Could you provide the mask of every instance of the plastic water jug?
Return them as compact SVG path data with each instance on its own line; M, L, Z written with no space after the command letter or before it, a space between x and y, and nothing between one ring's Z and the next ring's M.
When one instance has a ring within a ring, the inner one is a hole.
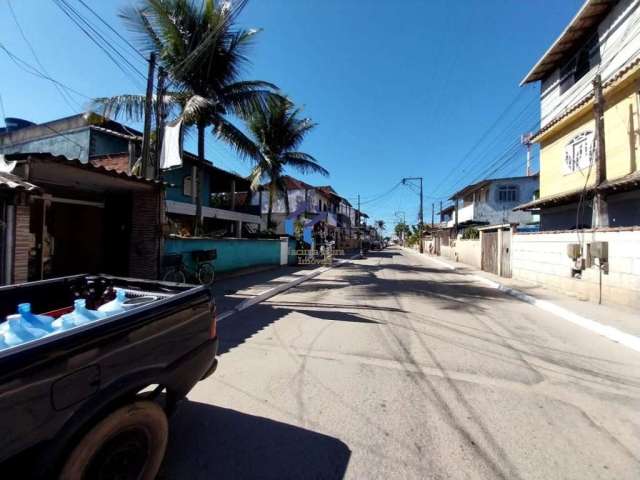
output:
M125 291L119 288L116 288L116 298L113 300L104 304L98 308L98 311L105 313L108 315L114 315L125 311L123 304L126 300L126 296Z
M86 299L78 299L74 301L74 310L71 312L60 317L53 322L53 326L58 330L65 330L72 327L84 324L106 317L105 313L92 310L86 308Z
M47 335L47 331L32 326L26 322L24 320L20 313L7 316L7 321L8 327L4 335L4 341L10 346L18 345Z
M8 348L9 346L5 341L4 334L0 334L0 350L2 350Z
M29 325L36 328L50 332L55 331L52 323L54 319L51 317L44 315L36 315L31 312L31 303L22 303L18 305L18 312L22 317L24 322Z

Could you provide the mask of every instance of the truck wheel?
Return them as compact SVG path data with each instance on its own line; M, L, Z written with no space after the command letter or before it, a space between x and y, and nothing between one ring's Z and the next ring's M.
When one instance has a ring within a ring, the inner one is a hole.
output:
M60 480L109 480L113 479L124 480L132 479L152 480L156 477L165 453L168 435L168 425L167 418L161 407L151 401L138 401L118 409L97 424L83 437L67 459L60 476Z

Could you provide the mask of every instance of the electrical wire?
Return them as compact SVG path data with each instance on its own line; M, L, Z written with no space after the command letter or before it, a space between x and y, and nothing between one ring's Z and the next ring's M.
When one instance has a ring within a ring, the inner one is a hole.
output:
M18 19L13 7L11 0L7 0L8 7L11 15L21 36L25 42L35 60L43 73L50 77L49 73L40 60L33 46L27 37ZM83 105L76 101L64 90L58 84L54 83L54 86L63 100L70 108L74 113L78 107L81 109ZM70 103L75 102L76 104L76 108Z
M69 91L87 99L92 99L90 97L42 72L30 64L20 57L12 53L4 44L0 43L0 50L3 50L19 68L29 74L42 78L60 86L61 87Z
M93 9L82 0L76 0L94 15L103 24L111 31L128 46L138 55L146 62L147 58L128 40L122 35L101 16Z
M136 74L146 81L146 76L131 63L121 52L108 42L106 38L83 16L78 12L64 0L52 0L54 3L99 49L103 51L114 64L134 83L140 87L144 87L136 77L132 76L132 72ZM117 55L121 60L116 59Z

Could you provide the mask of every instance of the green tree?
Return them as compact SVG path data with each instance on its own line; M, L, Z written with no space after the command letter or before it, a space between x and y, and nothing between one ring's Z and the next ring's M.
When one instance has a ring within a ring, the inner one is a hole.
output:
M138 5L125 7L120 11L120 16L128 27L136 34L140 49L145 53L155 52L159 65L165 69L172 87L163 100L170 112L177 112L176 118L182 118L186 125L195 127L197 132L197 152L199 161L205 161L205 134L207 126L212 126L214 134L234 148L243 158L254 158L256 154L256 145L228 119L231 114L244 118L265 107L267 99L273 95L274 85L268 82L241 79L241 72L248 62L248 53L257 30L239 28L235 22L248 1L220 2L213 0L142 0ZM144 111L144 95L121 95L113 97L96 99L92 105L96 109L101 108L103 116L115 118L122 115L134 120L142 119ZM197 209L201 209L199 191Z
M400 222L395 225L394 231L397 237L401 239L406 239L411 233L411 231L408 225L404 222Z
M290 210L286 185L284 179L285 168L289 167L304 173L318 173L327 177L328 171L318 164L317 160L310 155L298 150L307 133L317 125L309 119L299 117L300 112L288 98L281 96L275 96L267 100L267 109L257 109L247 118L247 126L250 136L257 147L254 157L255 165L250 174L251 188L254 192L265 182L269 197L267 223L270 229L273 203L278 194L283 194L287 215Z

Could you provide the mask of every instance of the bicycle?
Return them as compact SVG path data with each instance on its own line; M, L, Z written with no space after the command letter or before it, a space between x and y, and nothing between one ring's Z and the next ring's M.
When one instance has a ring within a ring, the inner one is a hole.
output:
M162 280L177 283L186 283L187 278L193 278L199 283L203 285L209 285L214 282L215 271L211 261L217 259L217 252L214 248L213 250L200 250L190 252L196 266L194 270L190 270L183 261L183 255L179 253L168 254L163 257L163 267L165 271Z

